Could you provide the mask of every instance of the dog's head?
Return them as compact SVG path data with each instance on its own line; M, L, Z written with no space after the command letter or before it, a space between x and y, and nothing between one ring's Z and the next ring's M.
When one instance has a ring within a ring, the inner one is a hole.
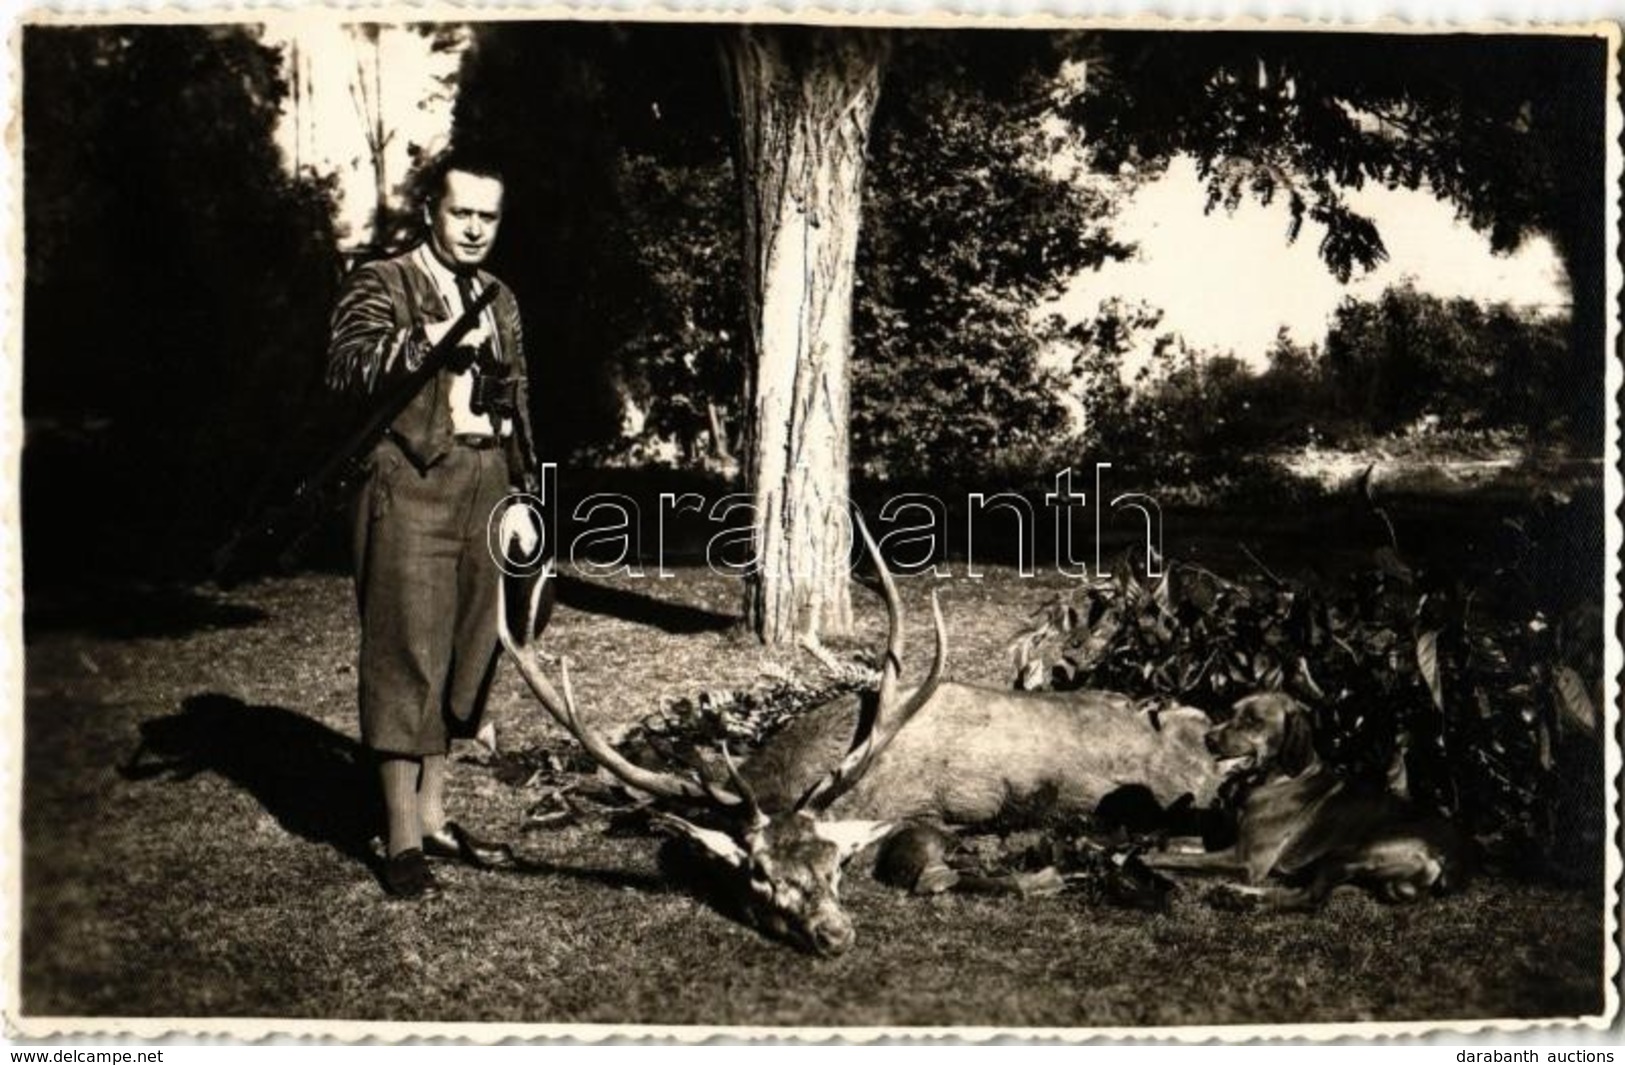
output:
M1246 697L1234 704L1232 717L1206 732L1205 743L1227 776L1256 771L1268 774L1275 771L1294 777L1317 763L1308 709L1283 692L1265 692Z

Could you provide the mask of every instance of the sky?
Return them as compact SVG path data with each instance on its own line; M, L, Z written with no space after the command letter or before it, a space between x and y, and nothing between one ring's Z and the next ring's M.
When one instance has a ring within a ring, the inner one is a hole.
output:
M1332 312L1346 296L1369 299L1410 276L1418 289L1444 297L1463 296L1486 302L1505 301L1553 314L1566 312L1568 299L1562 267L1549 242L1538 237L1510 256L1492 255L1487 239L1455 220L1453 207L1425 192L1369 187L1347 193L1351 206L1375 219L1390 255L1388 262L1342 286L1322 263L1316 251L1323 229L1307 221L1296 243L1286 243L1289 214L1283 201L1266 208L1248 200L1232 215L1219 208L1204 217L1205 195L1192 161L1183 157L1172 162L1165 176L1143 186L1122 209L1113 227L1114 235L1141 246L1137 259L1082 273L1053 308L1070 320L1090 319L1103 298L1142 300L1165 311L1156 333L1178 332L1192 348L1233 354L1260 369L1281 325L1303 344L1323 340ZM1144 337L1147 355L1154 335Z
M289 174L311 173L336 179L336 228L341 248L348 251L373 240L372 223L377 201L374 153L367 137L380 118L391 132L383 149L385 184L397 209L404 202L398 191L413 166L413 149L430 155L449 144L455 96L441 80L455 75L470 38L465 32L449 46L436 51L429 38L408 26L386 25L370 38L323 9L267 13L261 37L267 45L281 49L291 92L283 99L276 138Z
M1343 287L1326 269L1315 252L1322 230L1308 221L1295 244L1285 241L1289 217L1284 198L1267 208L1248 200L1235 212L1201 213L1206 197L1191 160L1180 158L1158 180L1145 184L1119 211L1113 235L1140 245L1139 258L1081 274L1053 308L1071 320L1091 319L1101 300L1114 297L1145 302L1164 311L1162 325L1141 338L1144 358L1158 334L1176 332L1194 349L1233 354L1260 368L1282 324L1303 344L1323 340L1331 314L1346 295L1369 298L1410 276L1423 291L1562 311L1567 299L1560 265L1546 240L1532 241L1510 258L1491 255L1486 239L1455 221L1452 208L1424 193L1374 187L1347 193L1351 205L1375 218L1391 255L1389 261ZM413 148L433 152L449 140L454 99L441 80L454 73L469 40L439 51L410 27L386 27L371 40L335 20L305 11L266 18L265 43L282 47L294 90L285 101L278 137L289 172L308 170L337 178L339 240L346 249L369 242L376 196L368 128L381 117L394 132L385 147L385 184L393 192L411 168ZM1131 355L1126 368L1132 372L1140 361Z

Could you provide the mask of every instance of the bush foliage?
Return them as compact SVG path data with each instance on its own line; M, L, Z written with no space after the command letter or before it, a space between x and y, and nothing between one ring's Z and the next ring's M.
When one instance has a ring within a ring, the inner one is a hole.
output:
M1503 550L1475 574L1465 574L1434 558L1406 559L1392 542L1375 550L1369 563L1329 583L1283 578L1262 567L1254 574L1226 578L1194 564L1171 564L1155 579L1141 580L1125 558L1111 575L1051 601L1011 644L1020 688L1102 688L1166 697L1223 717L1236 699L1258 690L1285 690L1310 709L1321 756L1355 775L1386 776L1391 786L1464 824L1492 857L1522 869L1578 878L1597 872L1602 834L1600 733L1601 619L1597 603L1563 596L1541 567L1543 553L1565 551L1569 512L1550 507L1504 524Z
M1073 275L1129 254L1109 230L1115 195L1109 186L1079 183L1053 165L1058 145L1046 132L1047 98L1061 57L1053 42L1042 38L922 35L896 54L889 77L910 90L883 95L871 140L854 311L853 456L860 472L884 480L982 479L1014 454L1041 453L1070 433L1064 367L1047 356L1050 337L1034 320L1039 306L1060 294Z
M1170 335L1156 339L1151 357L1131 376L1124 367L1140 335L1157 328L1156 310L1115 300L1102 305L1095 319L1066 329L1085 425L1073 449L1110 458L1119 467L1155 477L1160 483L1221 485L1247 475L1272 454L1308 445L1359 449L1381 436L1406 433L1500 435L1518 439L1547 439L1565 428L1562 377L1566 363L1566 323L1561 318L1539 317L1504 304L1485 307L1466 299L1445 300L1406 284L1391 287L1374 300L1344 299L1323 342L1303 347L1282 332L1260 372L1232 356L1194 351Z

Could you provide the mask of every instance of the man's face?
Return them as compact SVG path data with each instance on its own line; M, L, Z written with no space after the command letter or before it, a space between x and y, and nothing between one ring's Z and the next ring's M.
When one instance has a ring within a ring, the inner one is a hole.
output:
M432 250L443 262L454 269L472 269L484 261L490 252L500 224L503 193L503 183L498 179L452 169L446 174L443 194L436 205L426 210Z

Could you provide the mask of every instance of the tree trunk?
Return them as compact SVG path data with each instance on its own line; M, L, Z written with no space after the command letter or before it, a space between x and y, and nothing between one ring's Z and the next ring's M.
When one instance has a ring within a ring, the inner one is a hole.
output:
M720 466L726 467L734 462L733 451L727 432L722 410L715 400L708 400L706 404L709 446L707 456L710 461Z
M1569 346L1570 382L1567 407L1571 436L1592 455L1606 454L1606 443L1611 427L1606 424L1606 383L1609 360L1620 357L1618 351L1607 349L1607 316L1618 305L1613 303L1614 295L1606 290L1606 226L1578 224L1560 225L1550 234L1566 273L1571 303ZM1588 387L1594 381L1598 387Z
M755 495L755 571L746 581L745 619L765 644L849 633L852 621L848 582L852 532L847 515L852 297L866 144L887 50L887 37L873 32L811 28L743 26L730 34L723 52L736 116L736 160L745 209L744 261L749 340L756 365L746 393L745 475Z

